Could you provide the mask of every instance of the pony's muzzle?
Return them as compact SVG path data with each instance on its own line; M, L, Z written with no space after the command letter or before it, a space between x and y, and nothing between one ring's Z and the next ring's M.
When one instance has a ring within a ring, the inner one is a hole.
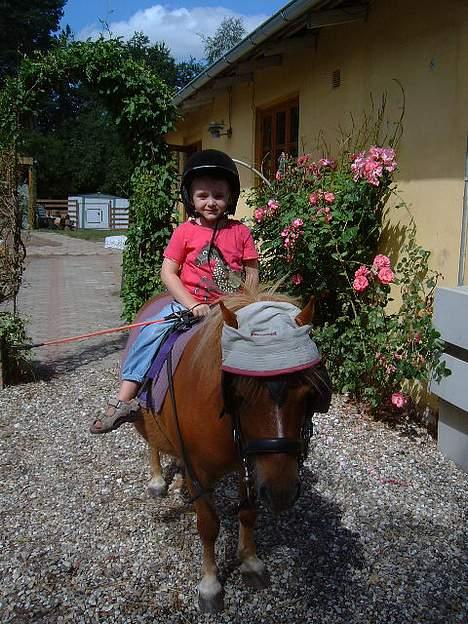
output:
M286 486L280 487L276 484L265 482L260 483L257 489L259 497L270 510L274 513L279 513L287 510L291 508L299 497L300 491L300 483L298 478Z

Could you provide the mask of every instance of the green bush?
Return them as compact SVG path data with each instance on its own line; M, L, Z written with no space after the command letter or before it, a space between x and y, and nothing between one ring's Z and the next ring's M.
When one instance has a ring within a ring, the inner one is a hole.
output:
M0 339L2 342L2 361L4 381L8 382L18 379L24 374L28 367L29 359L25 351L14 348L25 344L28 340L26 333L24 320L12 313L6 312L0 312Z
M176 170L170 161L165 165L137 168L132 176L131 214L131 222L123 257L123 273L124 277L122 290L123 316L128 321L132 320L139 309L151 296L162 291L163 287L160 278L160 269L163 259L163 253L172 232L172 222L174 218L174 208L176 201Z

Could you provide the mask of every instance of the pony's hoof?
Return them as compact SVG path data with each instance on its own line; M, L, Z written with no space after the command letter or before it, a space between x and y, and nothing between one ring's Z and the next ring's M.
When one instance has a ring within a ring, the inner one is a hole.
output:
M222 591L212 596L203 596L199 591L198 596L198 602L199 608L202 612L212 614L220 612L224 610L224 597Z
M152 479L148 484L147 488L148 492L151 497L158 498L166 495L167 491L167 485L163 478L158 479Z
M258 558L254 558L243 562L240 567L240 571L244 582L247 586L255 590L261 590L270 586L270 576L266 567Z

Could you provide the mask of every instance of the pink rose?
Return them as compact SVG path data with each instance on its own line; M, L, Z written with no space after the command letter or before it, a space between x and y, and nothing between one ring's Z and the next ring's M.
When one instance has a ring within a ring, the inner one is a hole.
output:
M377 268L378 269L385 268L390 268L391 264L390 260L387 256L380 254L379 254L374 258L373 262L373 266Z
M363 276L367 278L370 272L368 268L364 265L360 267L354 272L355 277L358 277Z
M304 222L302 219L298 218L297 218L293 220L292 225L297 228L303 226Z
M369 283L367 279L364 275L356 276L353 282L353 288L359 293L363 292L369 285Z
M297 166L299 167L303 167L308 164L310 157L310 155L308 154L303 154L297 158Z
M279 209L279 204L276 200L272 199L270 199L267 203L269 209L271 214L275 212Z
M317 205L317 204L319 200L319 195L317 192L313 192L309 197L309 203L313 206Z
M303 282L303 278L301 274L297 273L298 274L294 274L291 278L292 283L295 285L299 285Z
M387 285L394 281L394 274L393 272L390 268L386 267L382 267L378 272L377 277L382 284Z
M335 200L335 196L333 192L325 192L323 195L325 202L330 204L334 202Z
M400 392L396 392L391 395L391 403L395 406L400 409L404 407L406 405L407 401L405 395Z
M275 179L278 181L281 181L283 176L282 175L280 171L278 170L275 175Z
M254 216L257 222L259 223L263 220L265 215L265 211L264 208L259 208L254 211Z
M323 158L321 159L320 159L318 165L324 168L329 168L333 170L336 169L336 163L334 160L330 159Z

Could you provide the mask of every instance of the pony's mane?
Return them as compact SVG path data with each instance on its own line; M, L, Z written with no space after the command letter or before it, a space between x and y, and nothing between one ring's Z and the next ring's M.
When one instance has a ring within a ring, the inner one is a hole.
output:
M218 375L221 368L221 335L224 321L219 306L215 306L206 319L201 331L197 333L198 343L192 354L191 366L194 374L201 379L213 379ZM260 285L256 290L251 290L245 287L242 293L230 295L223 299L224 305L232 311L236 312L246 306L261 301L273 301L290 303L300 307L300 300L281 293L277 292L278 284L272 286Z

